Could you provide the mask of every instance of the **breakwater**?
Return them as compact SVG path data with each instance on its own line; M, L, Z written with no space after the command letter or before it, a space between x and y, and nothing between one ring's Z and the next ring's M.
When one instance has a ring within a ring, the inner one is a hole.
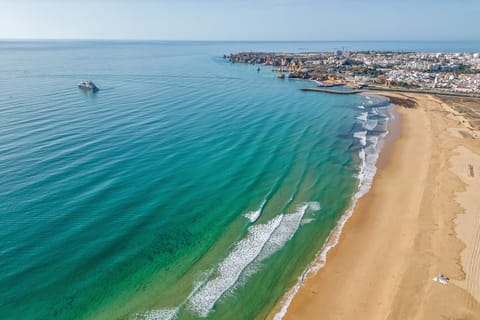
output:
M326 93L344 95L349 95L363 93L364 91L365 90L360 90L342 91L334 90L330 89L318 88L302 88L301 91L309 91Z

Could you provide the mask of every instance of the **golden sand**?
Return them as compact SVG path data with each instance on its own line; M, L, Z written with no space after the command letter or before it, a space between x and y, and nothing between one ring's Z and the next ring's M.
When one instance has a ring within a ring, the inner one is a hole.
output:
M480 319L480 142L478 132L474 132L468 122L452 108L433 97L426 95L383 93L388 97L416 99L418 106L414 109L396 107L401 117L399 137L381 154L379 168L370 192L359 201L350 220L346 224L338 245L329 252L326 266L314 275L308 277L290 305L284 319ZM452 279L446 286L431 280L440 272Z

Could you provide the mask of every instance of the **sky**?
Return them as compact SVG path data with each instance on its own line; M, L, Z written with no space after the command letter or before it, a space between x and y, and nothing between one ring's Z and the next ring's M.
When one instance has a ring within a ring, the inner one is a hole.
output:
M0 0L0 39L123 39L146 40L273 40L297 40L301 41L334 40L480 40L480 0L474 0L260 0L55 0Z

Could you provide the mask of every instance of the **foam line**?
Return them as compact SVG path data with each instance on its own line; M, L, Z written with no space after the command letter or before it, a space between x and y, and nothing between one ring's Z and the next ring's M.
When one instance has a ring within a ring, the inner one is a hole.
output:
M369 131L370 131L374 130L377 126L378 124L378 120L376 119L368 119L364 125L364 128Z
M369 112L361 112L363 113L359 113L361 114L357 116L356 119L361 120L359 121L365 122L367 121L368 113Z
M298 229L301 221L309 205L305 203L305 205L299 207L295 213L291 214L285 214L280 224L274 231L271 236L266 243L259 255L257 261L261 261L267 258L280 249L291 239Z
M358 131L360 132L355 132L353 133L353 137L360 140L362 146L366 146L367 138L367 131Z
M264 199L260 206L257 210L248 212L244 214L244 217L248 219L249 221L253 223L257 221L261 215L264 207L267 201L268 200Z
M298 207L296 213L285 214L279 226L274 231L257 258L249 265L243 273L239 283L253 274L258 270L259 263L266 259L279 250L281 250L285 245L295 234L300 226L313 221L313 218L304 219L307 210L316 211L320 210L320 202L308 202Z
M288 241L294 236L301 224L302 219L309 208L310 209L317 212L320 208L319 202L308 202L298 207L295 213L287 214L282 214L274 218L265 224L254 225L250 227L247 237L239 241L227 257L220 263L217 276L213 279L209 281L192 296L189 303L190 307L202 317L207 316L217 301L229 290L233 289L237 284L241 275L247 277L255 272L254 266L274 253L283 248Z
M173 309L160 309L150 310L145 312L141 314L137 314L131 319L134 320L141 320L139 319L146 320L175 320L178 311L178 307Z
M229 254L220 264L218 268L216 277L210 280L195 293L191 298L189 302L190 307L202 317L206 317L214 305L226 291L234 285L242 272L258 255L267 241L283 219L283 215L279 215L265 224L255 225L250 227L246 238L240 240Z
M359 199L367 193L370 189L377 169L376 162L379 156L382 146L382 141L378 138L384 138L389 132L385 132L378 137L373 136L368 138L368 146L365 141L365 146L359 152L359 156L361 160L361 164L358 176L359 182L357 191L352 198L352 205L339 220L336 226L330 233L325 243L322 248L317 254L313 261L300 276L295 286L288 291L284 298L280 309L274 316L273 320L282 320L286 313L293 299L303 284L306 278L313 274L317 273L320 269L324 267L327 261L327 255L330 250L337 245L342 231L345 224L352 215L355 207ZM369 103L372 103L370 96L365 96ZM392 117L387 117L386 122L387 120Z

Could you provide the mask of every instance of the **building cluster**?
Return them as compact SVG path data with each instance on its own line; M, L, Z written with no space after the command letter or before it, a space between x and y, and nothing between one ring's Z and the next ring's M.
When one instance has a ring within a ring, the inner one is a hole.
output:
M288 73L289 78L311 79L333 84L343 83L358 87L367 86L381 86L398 87L414 89L428 89L442 91L480 94L480 53L433 53L415 52L337 51L335 52L307 53L293 54L289 53L276 53L246 52L225 56L230 62L237 63L262 64L273 66L275 71Z

